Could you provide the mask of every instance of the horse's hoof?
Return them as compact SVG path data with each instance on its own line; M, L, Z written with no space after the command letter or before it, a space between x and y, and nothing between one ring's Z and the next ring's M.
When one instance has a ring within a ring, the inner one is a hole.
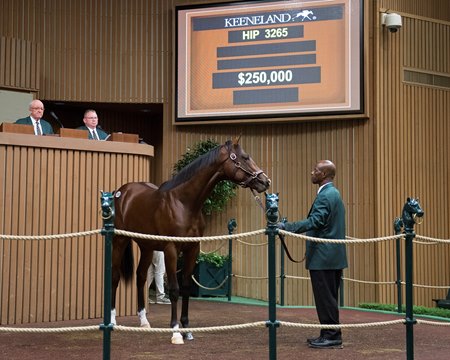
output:
M171 343L179 345L180 344L184 344L183 337L179 332L175 332L172 337L171 339Z
M140 325L141 328L151 328L151 325L148 323L144 324L146 323Z
M187 333L183 333L183 338L188 341L190 341L194 340L194 338L191 332L185 332Z

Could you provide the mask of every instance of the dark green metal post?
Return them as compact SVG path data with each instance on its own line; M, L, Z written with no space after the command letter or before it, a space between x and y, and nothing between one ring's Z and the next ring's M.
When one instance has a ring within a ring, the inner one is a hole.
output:
M280 244L280 305L284 307L285 299L285 276L286 278L285 269L285 251L281 243Z
M266 194L266 210L267 224L266 233L268 236L268 275L269 309L269 319L266 323L266 325L269 329L269 360L276 360L277 356L276 347L276 328L279 327L279 323L276 319L276 253L275 238L278 233L278 229L277 225L278 219L278 194Z
M111 323L111 300L112 266L112 241L114 234L114 205L112 193L106 192L101 192L101 201L103 225L102 234L105 238L104 263L104 323L100 325L100 329L104 331L103 342L103 360L110 360L111 344L111 331L113 330L113 326Z
M232 252L233 254L232 247L232 240L230 237L229 242L229 248L228 255L229 253L228 266L228 301L231 301L232 283ZM228 231L229 235L232 235L237 226L237 223L235 219L230 219L228 223Z
M413 240L415 236L414 229L409 227L405 226L405 232L406 238L405 249L406 267L405 272L406 290L406 335L407 355L407 359L410 360L414 359L414 340L413 325L417 322L414 318L413 309Z
M284 307L285 301L285 280L286 276L285 271L285 250L281 242L280 243L280 305ZM285 218L282 218L281 222L287 222L287 218L283 217Z
M416 322L413 312L413 240L415 237L414 226L416 222L416 219L423 217L424 213L416 199L408 198L403 210L402 218L405 236L405 278L406 286L405 290L406 298L405 302L406 304L406 316L405 320L406 330L406 340L407 360L414 360L414 336L413 327Z
M397 289L397 312L400 313L402 312L402 291L401 268L401 248L400 239L396 239L396 263L397 277L396 281ZM402 232L403 223L402 219L398 218L397 217L394 221L394 230L396 235L398 235Z

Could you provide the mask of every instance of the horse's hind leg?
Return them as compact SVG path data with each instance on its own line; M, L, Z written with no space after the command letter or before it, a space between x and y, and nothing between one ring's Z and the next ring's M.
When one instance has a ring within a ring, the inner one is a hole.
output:
M113 240L112 261L112 278L111 301L111 323L116 326L116 294L120 279L120 269L123 256L127 245L130 240L125 237L116 235Z
M145 300L145 294L144 289L147 278L148 269L152 260L153 254L152 250L145 249L145 247L140 247L141 256L138 267L136 271L137 298L138 300L138 314L140 321L140 327L151 327L146 315Z

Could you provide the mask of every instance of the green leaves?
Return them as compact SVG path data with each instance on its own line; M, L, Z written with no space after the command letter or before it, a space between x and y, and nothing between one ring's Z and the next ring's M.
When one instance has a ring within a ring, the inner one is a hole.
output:
M221 255L215 252L211 252L213 253L201 253L199 254L196 263L202 262L206 262L211 264L217 267L222 267L227 263L229 259L229 255Z
M202 210L205 215L210 215L214 212L219 212L224 210L229 200L236 195L236 191L237 185L229 181L220 181L215 187L205 202ZM192 148L188 148L186 153L182 155L181 159L174 165L173 169L175 174L196 159L219 145L218 143L208 138L207 140L201 141L195 144Z

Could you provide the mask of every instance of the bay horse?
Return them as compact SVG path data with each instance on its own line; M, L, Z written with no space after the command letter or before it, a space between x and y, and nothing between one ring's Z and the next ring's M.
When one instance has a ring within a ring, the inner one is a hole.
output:
M186 166L170 180L162 184L159 188L155 184L144 182L133 182L123 185L114 193L115 215L115 228L123 230L143 234L185 237L200 237L204 235L205 223L202 206L218 182L226 180L260 193L267 190L271 182L268 177L242 148L237 140L229 141L209 151ZM126 282L131 280L133 273L132 239L136 242L140 250L140 259L136 272L138 314L141 327L150 327L146 314L144 290L149 266L152 260L153 251L163 251L167 275L169 298L171 302L171 314L170 325L174 330L173 343L184 343L181 334L177 334L178 340L174 341L179 325L177 318L177 302L180 295L182 296L182 305L180 321L183 328L187 328L189 324L188 313L191 278L200 249L200 242L182 242L133 238L115 234L113 241L112 266L112 306L111 323L116 325L116 293L121 275ZM177 280L177 261L181 251L184 258L182 283L180 287ZM191 341L193 335L188 333L184 336Z

